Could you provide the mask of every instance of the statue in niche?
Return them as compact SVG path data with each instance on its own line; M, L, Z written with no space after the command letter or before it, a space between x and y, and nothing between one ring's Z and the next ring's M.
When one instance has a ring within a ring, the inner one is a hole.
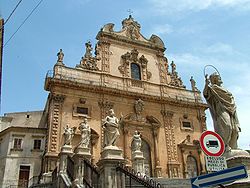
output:
M115 114L113 109L110 109L109 112L109 114L105 119L103 123L104 135L104 147L111 146L116 146L116 143L119 136L120 135L119 130L119 121L117 117L115 117Z
M91 135L91 130L89 124L88 126L88 122L87 118L84 118L84 121L80 123L79 129L81 133L81 140L79 144L79 146L85 148L89 148L90 139Z
M73 128L69 127L68 123L64 129L64 145L71 145L71 142L73 138L75 131L76 128L74 126Z
M61 48L60 50L57 54L58 59L57 60L57 64L60 63L58 64L63 64L64 53L63 52Z
M205 86L203 92L203 94L209 106L210 112L213 119L214 127L215 131L221 136L226 146L226 151L230 151L231 149L235 150L238 149L237 142L239 134L241 130L236 111L236 106L233 95L229 91L222 87L222 83L223 83L219 74L218 73L214 73L209 76L209 79L207 73L205 76Z
M141 138L141 134L136 130L133 136L133 140L132 143L133 143L132 147L132 151L141 151L141 145L142 141Z

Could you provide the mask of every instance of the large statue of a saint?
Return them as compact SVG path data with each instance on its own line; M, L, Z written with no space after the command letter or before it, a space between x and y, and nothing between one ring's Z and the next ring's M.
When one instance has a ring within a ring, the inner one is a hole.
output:
M237 142L238 137L241 130L236 111L236 106L233 95L229 91L222 87L222 83L223 83L219 74L217 73L212 73L208 79L208 75L205 76L205 86L203 92L203 94L209 106L210 112L213 119L214 126L215 132L217 132L222 138L226 146L226 152L229 151L238 149Z
M111 146L116 146L116 143L119 136L120 135L119 130L119 121L117 117L115 117L115 114L113 109L110 109L109 111L109 115L105 118L103 123L104 135L104 147Z
M89 148L90 139L91 135L91 130L89 125L88 124L87 118L84 118L84 121L80 123L79 127L78 127L81 133L81 140L79 144L79 146L85 148Z

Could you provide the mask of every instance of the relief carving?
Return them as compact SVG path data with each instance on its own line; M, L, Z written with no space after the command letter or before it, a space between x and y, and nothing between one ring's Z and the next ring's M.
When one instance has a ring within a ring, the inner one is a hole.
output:
M130 64L132 63L136 63L140 65L143 77L143 80L148 80L152 77L152 73L149 71L147 69L148 60L146 59L144 55L143 55L140 57L138 57L139 52L138 51L137 49L134 49L130 52L128 52L121 56L122 62L121 60L121 64L118 68L118 69L123 76L126 77L130 77L129 73L130 71Z
M110 72L110 64L109 59L110 61L110 55L112 55L112 52L110 50L110 43L106 41L102 40L98 42L96 46L96 55L97 59L100 59L101 61L101 70L104 72Z
M134 107L134 114L131 115L129 119L129 120L136 121L144 122L146 121L144 117L142 117L142 113L144 110L144 101L140 99L136 101L135 100Z
M135 40L139 39L140 35L140 27L141 27L139 23L135 21L134 20L130 14L128 19L127 17L124 21L123 19L122 23L123 29L127 30L126 31L126 33L127 37L128 37L133 40Z
M54 103L52 111L52 119L51 130L50 141L51 139L50 148L50 152L56 152L57 148L57 142L59 123L60 122L59 119L61 117L59 117L61 106L65 98L65 96L57 94L52 97Z
M178 161L177 152L177 146L175 140L174 130L173 119L172 121L173 115L174 113L171 111L162 110L161 112L163 116L164 121L165 133L166 141L167 151L168 161Z

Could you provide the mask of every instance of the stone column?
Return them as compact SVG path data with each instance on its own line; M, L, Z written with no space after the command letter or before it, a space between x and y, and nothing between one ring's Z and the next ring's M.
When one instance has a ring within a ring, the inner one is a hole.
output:
M157 177L161 177L161 169L159 157L159 153L158 142L158 134L156 129L153 129L153 133L154 143L155 153L154 151L155 155L155 176Z

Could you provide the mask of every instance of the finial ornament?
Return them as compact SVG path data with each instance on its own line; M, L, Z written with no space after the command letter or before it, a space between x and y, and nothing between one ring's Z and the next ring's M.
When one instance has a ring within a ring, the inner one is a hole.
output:
M57 65L64 65L63 62L64 54L61 48L60 50L57 54L58 59L57 60Z

